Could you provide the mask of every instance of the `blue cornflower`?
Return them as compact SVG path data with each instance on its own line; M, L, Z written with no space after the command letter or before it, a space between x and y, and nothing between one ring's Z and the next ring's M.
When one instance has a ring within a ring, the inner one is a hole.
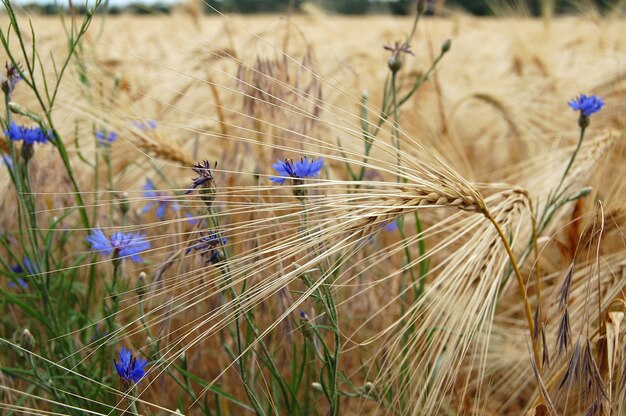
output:
M140 121L135 121L134 120L133 125L140 130L146 131L147 130L153 130L157 128L157 121L155 120L150 120L145 123Z
M393 232L397 230L398 230L398 225L396 220L393 220L393 221L386 223L383 227L384 230L388 232Z
M20 277L17 279L17 283L13 282L9 282L8 285L9 288L14 288L18 286L22 288L22 289L26 289L28 288L28 284L24 278ZM24 271L20 264L14 264L16 265L11 266L11 271L16 274L20 274L24 273Z
M26 273L27 277L35 275L40 274L40 270L39 265L35 262L31 262L26 256L22 260L22 265L18 264L11 265L11 271L16 274L19 275ZM14 288L18 286L24 289L28 289L28 282L22 277L17 278L17 283L13 282L9 282L7 287Z
M9 282L7 286L10 288L15 288L19 286L20 287L23 289L28 289L29 286L26 280L25 279L20 277L20 278L17 279L17 283L13 282Z
M186 254L193 250L200 251L201 255L207 259L205 263L216 263L220 261L220 252L217 250L222 246L226 245L228 240L220 235L220 233L216 231L211 231L199 239L197 243L188 248L185 253Z
M145 376L145 367L147 363L147 359L143 359L134 357L131 350L126 350L123 346L122 349L119 353L119 363L114 359L115 368L120 378L124 383L128 383L132 382L137 383Z
M588 96L582 94L573 100L568 102L568 104L573 110L580 111L582 115L588 117L593 114L601 110L605 103L602 99L594 95Z
M156 191L153 181L151 179L147 179L145 184L142 189L144 190L143 195L145 197L153 200L141 210L142 214L146 213L152 209L156 204L158 207L155 214L158 219L162 220L164 217L168 207L171 207L172 211L176 212L180 210L180 207L177 202L166 196L164 193Z
M192 193L194 189L201 187L203 188L201 193L205 196L215 196L215 179L212 170L216 169L217 165L217 160L212 167L208 159L201 162L194 165L191 169L199 176L195 178L194 177L192 185L189 190L186 191L186 195Z
M139 233L130 233L116 232L108 239L101 229L95 229L86 239L91 245L93 249L105 255L109 255L113 254L114 259L129 257L133 261L138 263L144 261L138 254L150 248L150 243L147 241L145 236Z
M104 131L100 130L95 133L95 136L100 146L108 146L116 140L118 136L116 132L110 132L106 135Z
M271 166L282 176L278 177L269 177L270 180L276 183L283 184L287 178L293 178L299 182L303 179L318 176L323 166L324 159L322 158L317 160L313 159L309 160L306 156L295 162L291 159L277 160L277 162Z
M38 143L47 143L50 139L52 133L42 131L39 126L31 127L21 126L17 125L13 120L9 127L3 131L4 135L13 141L18 141L22 140L24 144L31 145Z
M29 258L25 257L23 259L23 263L24 267L29 275L35 275L40 273L40 269L38 263L36 262L31 262Z

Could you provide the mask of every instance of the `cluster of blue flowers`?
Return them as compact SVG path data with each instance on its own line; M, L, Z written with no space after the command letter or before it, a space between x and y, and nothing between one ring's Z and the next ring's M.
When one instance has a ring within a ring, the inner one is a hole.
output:
M36 143L47 143L52 135L51 133L42 131L39 126L31 127L21 126L12 121L8 129L3 130L4 135L13 141L22 141L28 145L32 145Z
M270 177L269 179L275 183L284 184L285 180L289 178L300 180L318 176L323 167L324 161L323 157L317 160L313 159L309 160L306 156L295 162L291 159L286 159L283 161L279 160L271 166L282 176L278 177Z
M145 367L147 363L147 359L143 359L134 357L131 350L127 350L123 347L119 353L119 362L114 359L115 368L121 380L125 383L130 383L131 381L136 384L145 376Z
M111 237L107 237L101 229L95 229L86 239L91 245L93 249L104 255L109 255L113 254L113 258L129 258L134 262L141 263L143 260L139 254L140 253L149 249L150 245L145 236L139 233L132 233L115 232Z
M109 132L107 135L104 131L100 130L95 133L95 136L99 145L104 147L108 146L112 143L115 142L118 136L116 132Z

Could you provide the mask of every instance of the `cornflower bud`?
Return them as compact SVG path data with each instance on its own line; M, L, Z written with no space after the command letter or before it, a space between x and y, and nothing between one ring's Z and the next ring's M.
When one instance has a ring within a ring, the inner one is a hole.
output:
M5 78L1 84L1 88L5 95L10 95L14 89L16 84L22 79L20 72L21 68L11 63L6 62L5 65Z
M30 332L27 328L23 330L21 337L21 344L23 348L29 351L32 351L35 345L36 344L35 339L31 332Z
M426 11L427 5L427 0L418 0L417 3L417 13L420 14L424 13Z
M127 214L130 209L130 203L128 197L129 197L127 192L123 192L119 194L118 193L119 204L119 208L123 216Z
M141 272L138 276L138 278L136 286L136 291L138 296L140 300L142 300L145 293L146 278L147 276L145 272Z
M441 53L442 55L450 51L452 42L453 41L449 38L445 40L441 47Z

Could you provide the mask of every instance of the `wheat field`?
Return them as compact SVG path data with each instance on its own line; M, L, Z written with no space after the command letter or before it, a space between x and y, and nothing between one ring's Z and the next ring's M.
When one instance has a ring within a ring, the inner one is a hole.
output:
M626 25L622 17L592 11L545 20L515 15L479 19L451 9L443 17L337 16L313 8L291 15L201 15L193 7L179 8L171 16L35 16L9 8L0 18L4 50L2 168L0 291L0 413L43 415L318 415L623 415L626 411L626 337L622 323L626 309L626 202L624 148L626 121ZM600 97L605 106L587 116L567 105L582 94ZM11 124L42 130L33 146Z

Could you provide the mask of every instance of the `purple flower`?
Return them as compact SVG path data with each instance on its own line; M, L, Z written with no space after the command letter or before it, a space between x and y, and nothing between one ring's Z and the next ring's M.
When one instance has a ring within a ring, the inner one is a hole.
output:
M396 73L402 66L402 54L406 54L414 56L413 52L410 49L410 45L407 43L401 43L396 40L394 46L388 45L383 46L384 49L391 52L391 56L388 61L388 66L392 72Z
M109 255L113 254L114 259L130 257L131 260L138 263L144 261L138 254L150 248L150 243L147 241L145 236L139 233L130 233L116 232L108 239L101 229L95 229L86 239L91 245L93 249L104 255Z
M199 239L197 243L191 246L186 250L185 255L193 250L200 252L201 256L206 258L206 263L216 263L220 261L220 253L218 249L227 244L227 239L221 236L219 232L211 231Z
M568 102L568 104L572 109L576 111L580 111L583 116L588 117L597 112L601 110L605 103L604 103L602 99L594 95L588 96L582 94L573 100Z
M19 286L20 287L23 289L28 289L29 286L28 285L27 281L23 278L18 278L17 280L17 284L16 282L9 282L7 286L10 288L15 288Z
M36 143L46 143L50 140L51 134L50 132L43 132L39 126L32 127L20 126L12 121L9 127L3 131L4 135L13 141L18 141L22 140L26 145L32 145Z
M104 147L108 146L115 141L116 141L117 137L117 133L113 132L109 132L108 134L105 134L105 132L101 130L100 130L95 133L95 136L99 145Z
M16 84L23 79L19 72L22 70L20 64L16 65L7 62L5 65L5 79L2 83L2 89L5 94L11 94L14 89Z
M114 359L115 368L121 380L125 383L130 383L131 381L136 384L145 376L145 367L147 363L147 359L143 359L134 357L131 350L126 350L123 346L122 349L119 353L119 362Z
M149 130L153 130L157 128L157 121L155 120L150 120L145 123L140 121L135 121L134 120L133 125L140 130L144 131Z
M157 206L155 214L158 219L162 220L165 216L168 206L175 212L179 211L180 207L177 202L166 196L164 193L157 191L152 180L151 179L147 179L145 184L142 189L144 190L143 197L153 200L141 210L142 215L148 212L156 206Z
M398 225L396 220L389 222L385 225L383 227L384 230L388 232L393 232L397 230L398 230Z
M322 158L317 160L313 159L309 160L306 156L295 162L291 159L277 160L277 162L271 166L279 173L280 177L270 177L269 179L275 183L284 184L286 179L291 178L299 180L318 176L323 166L324 159Z
M26 274L26 278L35 275L40 274L40 270L39 265L35 262L31 262L26 256L22 260L22 265L18 264L11 265L11 270L14 274L19 275ZM9 282L8 285L9 288L21 287L23 289L27 289L28 285L27 281L22 277L18 277L16 282Z
M212 167L208 160L203 160L205 161L195 164L191 169L199 176L193 179L192 187L185 194L191 194L195 188L202 187L204 188L205 194L210 193L215 191L215 183L213 173L212 171L217 167L217 160Z

